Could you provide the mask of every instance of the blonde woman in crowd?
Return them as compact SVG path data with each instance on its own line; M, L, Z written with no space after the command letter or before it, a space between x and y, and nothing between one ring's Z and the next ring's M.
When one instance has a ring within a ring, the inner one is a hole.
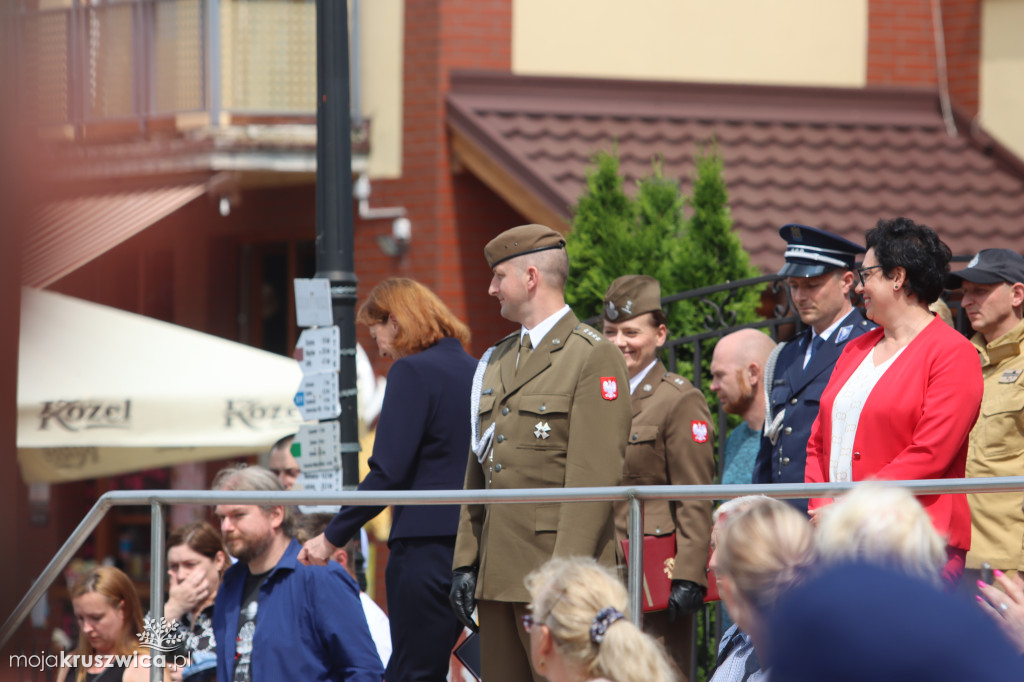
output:
M625 588L613 573L590 558L574 557L552 559L526 577L525 581L530 597L529 613L523 617L523 626L529 639L531 661L535 671L552 682L675 682L676 676L664 648L626 618L627 596Z
M718 511L713 538L714 551L710 562L717 578L719 593L736 624L723 638L711 680L715 682L754 682L767 679L767 671L761 668L756 650L763 646L766 613L783 593L802 579L811 567L815 559L812 529L806 517L789 504L768 497L733 502L735 511ZM737 637L737 627L745 636Z
M935 530L930 517L914 496L905 488L884 486L876 481L859 485L836 501L834 505L824 508L816 532L818 551L824 563L830 564L857 561L880 565L923 580L937 587L942 585L942 570L947 560L944 541Z
M93 569L80 578L72 588L70 595L79 630L78 644L72 653L72 666L63 668L58 673L57 682L145 682L150 679L147 648L141 646L137 634L143 632L144 620L140 601L131 579L118 568L101 566ZM165 670L164 680L169 680L169 673Z

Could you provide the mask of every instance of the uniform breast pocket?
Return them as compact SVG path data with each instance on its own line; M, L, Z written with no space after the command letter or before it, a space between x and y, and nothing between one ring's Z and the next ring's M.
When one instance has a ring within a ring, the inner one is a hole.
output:
M633 425L630 430L627 442L623 474L625 478L645 478L656 474L664 477L665 470L664 457L659 447L659 427L655 425Z
M492 393L491 395L482 395L479 404L477 411L482 431L485 430L491 421L491 414L494 404L495 399Z
M570 405L569 396L557 394L533 394L521 396L518 406L517 446L530 449L566 451L569 434L568 416Z
M992 460L1016 458L1021 456L1021 447L1024 429L1024 387L1014 385L998 387L987 395L981 406L980 430L973 442L980 446L979 452L984 460Z

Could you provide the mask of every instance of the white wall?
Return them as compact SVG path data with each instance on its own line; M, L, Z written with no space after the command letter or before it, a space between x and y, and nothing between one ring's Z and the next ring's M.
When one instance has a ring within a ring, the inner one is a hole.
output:
M860 87L866 83L867 0L599 0L515 0L513 14L513 71L520 74L627 78Z
M982 9L980 88L980 124L1001 142L1009 147L1020 157L1024 158L1024 0L985 0Z

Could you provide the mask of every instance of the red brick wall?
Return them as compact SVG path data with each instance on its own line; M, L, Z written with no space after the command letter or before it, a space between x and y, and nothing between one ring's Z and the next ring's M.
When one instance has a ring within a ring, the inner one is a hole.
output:
M935 88L939 86L932 7L932 0L869 0L867 84ZM980 0L940 0L949 89L954 104L971 113L976 113L978 104L980 35Z
M449 71L458 68L477 68L507 71L511 68L511 0L407 0L405 10L403 106L403 155L402 178L391 181L373 181L372 206L405 205L413 228L409 252L399 259L384 255L376 244L376 236L391 233L391 220L357 221L355 253L360 295L364 295L377 283L388 276L407 276L419 280L439 294L460 318L468 322L474 335L473 352L480 353L511 327L497 315L497 306L486 294L489 272L483 259L483 244L497 233L524 221L506 203L468 173L452 174L448 134L445 119L445 96L449 88ZM365 331L360 329L360 340L373 355L373 345ZM378 371L386 371L386 364L377 364Z

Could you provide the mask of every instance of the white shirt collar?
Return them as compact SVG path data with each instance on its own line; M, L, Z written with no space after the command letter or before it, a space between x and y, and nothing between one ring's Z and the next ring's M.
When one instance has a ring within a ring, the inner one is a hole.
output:
M835 330L845 321L847 316L843 317L835 322L823 332L820 334L818 334L812 330L812 341L814 336L821 336L823 340L827 341Z
M531 329L522 328L520 334L520 344L524 335L529 334L532 348L537 349L545 337L562 317L566 314L570 312L570 307L566 304L562 308L540 322Z
M655 358L644 370L629 380L630 388L630 394L632 395L641 382L655 366L659 359Z

